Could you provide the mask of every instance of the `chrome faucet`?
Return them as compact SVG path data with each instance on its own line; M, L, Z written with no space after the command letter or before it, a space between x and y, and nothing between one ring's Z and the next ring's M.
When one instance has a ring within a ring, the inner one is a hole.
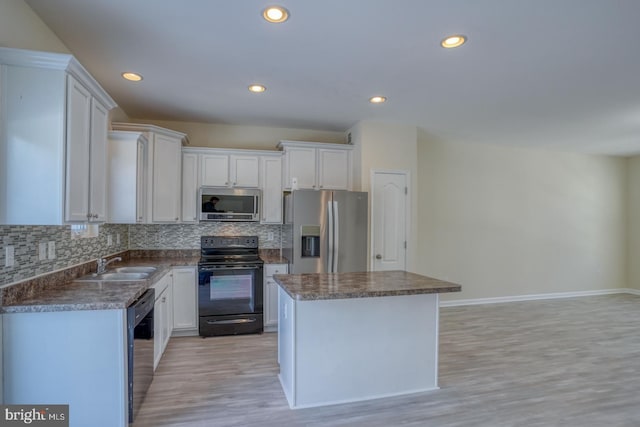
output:
M115 257L107 261L105 258L102 258L98 259L97 264L97 269L96 274L100 275L101 274L105 273L107 265L108 265L113 262L118 261L122 261L122 257Z

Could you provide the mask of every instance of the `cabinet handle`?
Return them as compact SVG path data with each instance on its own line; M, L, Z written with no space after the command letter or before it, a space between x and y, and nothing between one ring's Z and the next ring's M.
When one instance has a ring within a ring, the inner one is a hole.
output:
M162 301L163 303L166 302L166 296L163 296Z
M180 219L177 217L176 216L175 221L178 221Z
M94 214L93 217L93 218L98 219L99 217L99 215L98 214Z
M225 185L229 185L229 184L228 180L226 183L225 181Z
M323 185L320 185L320 188L323 188Z
M87 213L86 216L88 219L91 218L91 213Z
M139 217L137 218L141 220L144 218L141 216Z
M314 185L312 185L312 188L314 189L317 187Z

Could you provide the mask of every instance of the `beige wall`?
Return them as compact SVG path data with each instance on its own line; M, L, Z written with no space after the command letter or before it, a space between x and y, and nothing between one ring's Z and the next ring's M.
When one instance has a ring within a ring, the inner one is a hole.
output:
M411 198L410 207L410 221L408 233L408 247L407 270L416 271L416 259L418 252L417 227L418 209L417 200L419 188L418 177L417 138L417 127L408 125L394 123L370 121L361 121L348 131L351 135L354 146L354 190L370 191L371 175L371 170L400 170L407 171L409 175L409 185Z
M203 147L231 148L275 150L279 140L288 140L318 142L345 143L345 137L344 132L319 131L305 129L259 126L248 126L187 122L131 119L135 122L152 124L185 133L189 135L190 146Z
M418 264L420 273L460 283L463 287L463 293L444 296L444 299L467 299L547 293L596 290L626 287L626 166L623 158L485 145L470 145L432 141L422 131L419 135L418 154L420 167L419 228L420 239Z
M23 0L2 0L0 3L0 46L6 47L64 53L70 53L68 49L64 44L42 21Z
M627 183L628 203L628 220L627 225L628 229L627 233L628 237L627 258L627 262L628 286L636 289L640 289L640 196L640 156L636 156L627 159L627 174L628 179Z

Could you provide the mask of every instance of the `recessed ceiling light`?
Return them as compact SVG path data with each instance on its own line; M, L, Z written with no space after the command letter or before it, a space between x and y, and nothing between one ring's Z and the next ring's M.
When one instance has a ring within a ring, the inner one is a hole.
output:
M444 38L441 42L441 46L444 48L453 48L458 47L465 43L466 41L466 36L462 35L454 35Z
M123 74L122 72L122 77L127 80L135 82L139 82L139 81L143 80L143 77L139 74L131 72L124 72Z
M262 85L258 84L253 84L248 87L248 89L249 91L255 93L261 93L266 91L266 87Z
M374 96L369 99L369 102L375 104L384 103L387 99L386 97L382 96Z
M288 10L283 7L279 6L269 6L263 10L263 18L269 22L274 23L280 23L285 22L289 18L289 14Z

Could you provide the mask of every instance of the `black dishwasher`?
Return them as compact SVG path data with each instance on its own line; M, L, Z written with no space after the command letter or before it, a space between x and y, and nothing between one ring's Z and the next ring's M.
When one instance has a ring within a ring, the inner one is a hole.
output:
M148 289L141 297L128 307L127 312L128 356L128 393L129 423L133 423L135 416L138 412L153 378L154 344L154 311L155 293L154 289Z

